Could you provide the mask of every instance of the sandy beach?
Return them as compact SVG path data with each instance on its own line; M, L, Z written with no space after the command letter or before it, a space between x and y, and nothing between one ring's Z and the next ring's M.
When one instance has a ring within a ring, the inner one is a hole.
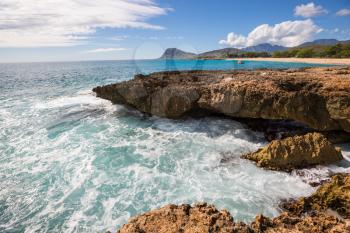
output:
M227 59L230 60L240 60L259 61L263 61L282 62L294 62L301 63L299 62L306 63L327 64L342 65L350 65L350 60L349 58L343 59L339 59L319 58L237 58L235 59Z

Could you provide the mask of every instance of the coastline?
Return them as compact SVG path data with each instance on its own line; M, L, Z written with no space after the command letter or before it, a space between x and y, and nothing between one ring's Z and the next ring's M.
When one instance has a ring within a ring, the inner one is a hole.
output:
M288 62L301 63L320 64L339 65L350 65L350 60L349 58L341 59L333 58L335 59L329 58L232 58L228 59L225 60L233 60L256 61L262 61L281 62Z
M343 157L341 149L333 144L335 138L338 143L349 143L349 137L344 138L339 134L350 135L349 115L350 91L350 67L316 67L305 69L279 70L269 69L257 70L220 71L216 70L176 71L155 72L147 75L139 74L127 81L93 88L97 97L108 100L115 104L127 105L147 114L163 118L178 119L189 117L208 117L214 114L239 119L260 118L260 122L245 121L251 130L261 130L270 143L266 146L258 148L255 152L241 155L240 159L248 159L263 169L290 173L295 170L297 176L311 187L318 187L315 193L287 198L282 195L278 198L280 209L284 212L270 218L258 213L252 222L235 222L233 216L226 210L219 210L213 205L205 203L176 205L169 204L133 217L117 231L117 233L154 232L235 232L239 233L286 232L313 232L317 233L336 232L342 233L350 232L350 189L350 176L347 165L343 169L335 170L334 175L330 171L312 181L306 179L308 171L302 170L315 167L347 162L347 156ZM271 125L264 129L263 122L277 120L294 121L284 129ZM220 157L220 164L234 161L238 158L234 154ZM240 213L241 207L233 210L235 214ZM331 133L338 135L332 139Z

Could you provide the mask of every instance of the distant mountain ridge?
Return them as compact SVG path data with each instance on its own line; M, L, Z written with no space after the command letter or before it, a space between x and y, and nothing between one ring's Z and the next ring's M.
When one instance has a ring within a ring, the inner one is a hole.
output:
M197 55L197 58L215 58L225 56L230 56L230 55L242 53L242 50L235 48L223 48L225 49L220 49L207 52L201 53Z
M261 44L240 49L234 48L226 48L214 50L197 54L193 53L186 52L176 48L172 48L166 49L160 59L216 59L225 57L229 57L233 55L238 55L249 52L257 52L262 53L260 52L272 53L278 51L282 51L289 50L295 48L300 48L316 46L330 46L335 45L339 43L346 44L350 43L350 40L341 41L334 39L318 39L311 42L307 42L295 47L287 47L276 45L272 45L268 43L263 43Z
M250 46L242 49L243 51L250 52L267 52L271 53L271 52L287 50L289 48L287 47L276 45L272 45L268 43L264 43L254 46Z
M315 40L311 42L307 42L302 44L296 47L304 47L316 45L334 45L338 43L341 43L341 41L334 39L317 39L319 40Z
M186 52L176 48L169 48L167 49L166 49L162 56L161 55L160 59L191 59L196 57L196 54L188 52Z

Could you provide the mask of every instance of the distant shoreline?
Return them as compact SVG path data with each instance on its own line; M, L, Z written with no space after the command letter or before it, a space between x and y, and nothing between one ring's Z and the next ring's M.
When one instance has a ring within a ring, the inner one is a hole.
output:
M281 62L287 62L306 63L321 64L340 65L350 65L350 58L341 59L333 58L335 59L329 58L233 58L231 59L225 59L228 60L235 60L254 61L262 61Z

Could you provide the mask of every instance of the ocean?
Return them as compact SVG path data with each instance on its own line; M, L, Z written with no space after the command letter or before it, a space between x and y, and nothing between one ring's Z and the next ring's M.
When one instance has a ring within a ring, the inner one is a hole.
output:
M277 216L280 210L278 204L280 199L293 198L309 195L316 189L306 183L304 179L318 179L327 175L330 170L349 171L339 165L320 167L305 171L305 177L281 172L269 171L258 168L251 162L238 158L242 154L253 151L267 143L261 133L251 131L240 123L233 120L214 117L210 118L172 120L146 116L135 110L117 105L95 97L91 90L95 86L124 81L132 78L134 74L166 70L211 69L297 68L314 65L300 63L248 62L241 64L231 61L201 61L181 60L170 62L158 60L138 61L112 61L44 63L0 64L0 232L95 232L116 231L131 217L170 203L174 204L204 202L215 204L220 209L224 208L230 211L236 220L250 221L259 213L269 216ZM348 154L349 150L345 148L343 153ZM229 162L222 162L229 157Z

